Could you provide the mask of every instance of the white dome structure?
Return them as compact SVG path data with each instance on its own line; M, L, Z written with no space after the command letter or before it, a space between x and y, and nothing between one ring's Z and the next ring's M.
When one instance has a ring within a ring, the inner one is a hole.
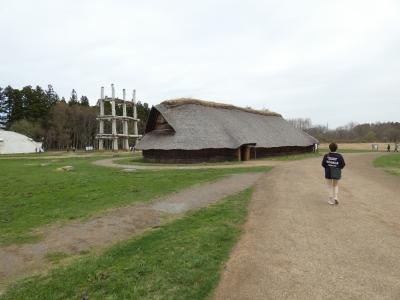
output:
M36 142L32 139L26 136L12 131L8 131L0 129L0 155L3 154L29 153L33 153L43 151L42 147L42 143Z

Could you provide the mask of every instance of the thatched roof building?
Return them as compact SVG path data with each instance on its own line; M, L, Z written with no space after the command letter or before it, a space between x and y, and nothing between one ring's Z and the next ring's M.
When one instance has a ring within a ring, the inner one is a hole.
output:
M137 145L137 149L143 150L144 157L147 161L162 162L192 162L214 160L246 160L252 158L283 153L312 151L313 145L317 140L304 132L295 128L276 113L267 111L259 111L223 104L192 99L179 99L166 101L152 108L146 128L145 135Z

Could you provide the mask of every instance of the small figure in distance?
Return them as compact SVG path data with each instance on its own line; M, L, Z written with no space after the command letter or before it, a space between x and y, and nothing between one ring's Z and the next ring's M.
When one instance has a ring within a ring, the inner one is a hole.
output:
M313 146L313 151L314 153L318 153L319 149L319 145L316 143L314 143Z
M387 152L390 152L391 147L389 143L387 146Z
M329 146L330 152L324 155L322 162L322 166L324 167L325 171L325 176L326 180L329 190L329 198L328 203L332 205L339 204L338 197L339 187L338 183L341 178L341 171L345 166L345 162L343 156L337 152L338 147L336 143L331 143Z
M395 145L394 152L398 152L398 145L396 142Z

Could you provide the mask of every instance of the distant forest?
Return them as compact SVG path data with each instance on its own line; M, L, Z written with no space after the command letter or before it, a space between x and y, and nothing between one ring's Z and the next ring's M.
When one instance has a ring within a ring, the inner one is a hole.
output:
M366 123L362 124L350 123L345 126L339 127L335 129L330 129L326 126L314 126L310 119L296 118L298 119L289 119L288 121L297 128L301 129L305 131L316 138L321 142L351 142L355 143L360 142L380 142L395 143L400 142L400 122L388 122Z
M17 132L28 136L37 141L42 141L45 149L52 149L63 150L75 148L80 150L86 146L96 146L95 136L97 132L97 128L98 124L96 118L98 111L98 107L89 105L89 99L83 95L79 98L76 91L72 90L71 94L68 100L61 96L61 99L50 84L45 91L41 86L27 86L20 89L16 89L9 86L0 89L0 128ZM150 109L147 103L137 102L137 108L139 121L138 126L139 134L143 133ZM107 102L105 108L106 112L111 110L110 104ZM122 115L122 108L117 107L117 113ZM127 115L132 115L132 108L128 108ZM106 123L105 130L111 132L111 130Z
M81 149L87 146L96 146L97 121L98 107L89 105L89 99L83 95L79 98L76 91L72 89L71 96L66 100L63 96L61 99L50 84L47 88L27 86L20 89L16 89L9 86L0 89L0 128L21 133L30 137L36 141L42 141L45 149L63 150L72 148ZM400 142L400 122L394 122L357 124L353 123L334 129L329 129L325 126L314 126L310 119L297 118L288 120L291 124L317 138L321 142ZM143 134L150 110L149 105L139 101L137 105L138 117L140 121L138 125L139 133ZM110 103L105 102L105 113L109 115L111 110ZM111 132L110 124L105 123L105 132ZM122 108L117 106L117 114L122 115ZM127 113L132 116L132 108L128 107ZM118 124L118 131L122 132L122 124Z

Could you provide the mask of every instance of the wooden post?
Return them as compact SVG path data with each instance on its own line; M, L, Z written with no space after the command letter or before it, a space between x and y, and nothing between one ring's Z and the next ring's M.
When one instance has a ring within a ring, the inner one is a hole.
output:
M112 118L112 126L113 144L113 151L118 151L118 145L117 128L116 119L114 118ZM113 83L111 86L112 90L112 97L111 101L112 115L114 117L116 116L115 101L115 91Z
M99 117L104 116L104 87L101 87L101 96L99 102L99 103L100 109L99 107L100 112L99 115L101 116ZM100 135L104 134L104 120L100 120L99 123L99 133ZM101 151L104 150L104 141L102 137L100 137L99 140L99 148L97 148Z
M132 98L133 106L133 118L136 119L137 119L137 115L136 98L136 92L137 91L133 90L133 100ZM134 124L133 133L134 135L138 135L138 131L137 122L138 121L134 120Z
M245 146L245 155L244 160L246 161L250 160L250 148L249 146Z
M125 120L123 120L123 133L125 136L123 139L123 149L128 151L129 150L129 146L128 129L128 122L125 118ZM127 90L123 89L123 101L124 99L123 106L123 116L126 117L127 115L126 99L126 91Z

